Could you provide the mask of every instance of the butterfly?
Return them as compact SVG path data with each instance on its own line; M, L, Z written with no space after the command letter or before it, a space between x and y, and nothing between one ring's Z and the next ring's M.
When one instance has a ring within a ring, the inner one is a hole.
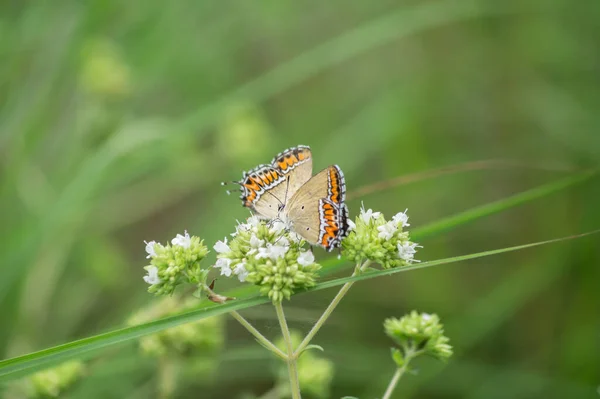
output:
M309 146L299 146L287 149L275 156L270 164L262 164L247 172L244 172L241 181L231 183L240 184L242 204L260 217L268 219L280 219L290 223L293 230L312 245L320 245L328 251L340 246L341 240L349 233L348 210L345 204L345 183L344 176L338 165L331 165L312 177L312 154Z

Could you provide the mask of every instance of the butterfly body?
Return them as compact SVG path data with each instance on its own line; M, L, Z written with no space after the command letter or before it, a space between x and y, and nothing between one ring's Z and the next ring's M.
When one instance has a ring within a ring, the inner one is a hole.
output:
M298 146L286 150L276 156L270 165L261 165L244 174L240 182L242 205L249 208L256 214L267 219L282 219L290 223L293 230L311 244L321 246L330 251L338 246L348 232L348 212L345 202L345 183L343 173L337 165L332 165L312 177L312 155L309 146Z

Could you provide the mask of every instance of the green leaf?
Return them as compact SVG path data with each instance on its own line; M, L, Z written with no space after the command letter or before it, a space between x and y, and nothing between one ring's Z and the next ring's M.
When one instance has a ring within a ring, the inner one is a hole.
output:
M485 216L491 215L522 204L541 198L545 196L562 190L568 187L585 181L597 174L597 170L592 170L573 175L547 184L542 185L506 198L477 207L465 211L429 224L411 231L411 238L417 240L446 231L450 229L473 221Z
M521 205L554 193L559 192L566 188L582 183L598 174L598 170L592 170L572 175L562 179L533 188L506 198L477 207L468 210L442 219L438 221L417 229L411 230L411 239L417 241L451 229L473 221L483 217L498 213L516 206ZM332 274L342 269L344 265L343 259L332 258L321 263L323 268L322 275Z
M222 314L235 310L239 310L270 302L267 297L250 297L220 305L211 303L204 304L195 310L136 326L124 328L75 341L10 359L0 361L0 381L6 381L67 360L88 356L94 351L125 342L179 325ZM393 269L374 271L351 277L340 278L320 283L309 291L316 291L335 287L353 281L360 281L377 277L392 275L401 272L485 257L502 253L520 250L577 238L600 232L600 229L592 232L550 240L449 258Z
M311 345L307 345L301 353L303 353L306 351L313 349L320 350L318 351L324 352L324 348L319 345L313 344L309 344Z
M399 349L395 348L391 348L391 352L392 358L398 367L402 367L404 365L405 361L404 357L402 353Z

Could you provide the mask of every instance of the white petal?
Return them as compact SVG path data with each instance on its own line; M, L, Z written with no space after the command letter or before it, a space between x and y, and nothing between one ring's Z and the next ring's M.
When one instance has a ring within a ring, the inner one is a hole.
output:
M144 241L146 245L145 251L148 253L147 259L156 256L156 253L154 247L156 245L156 241L152 241L148 242Z
M263 246L265 242L265 240L258 239L256 235L254 234L252 234L251 239L250 237L249 243L252 248L258 248Z
M161 281L159 277L158 276L158 268L155 266L151 265L151 266L146 267L147 273L148 274L143 277L143 280L147 283L151 285L159 284Z
M397 213L392 219L396 224L401 226L404 227L410 226L411 225L407 223L409 218L407 214L407 209L403 212Z
M414 260L414 256L416 253L416 247L419 246L415 243L406 242L404 243L400 243L397 245L398 251L398 256L402 259L408 262L419 262L416 260Z
M289 248L285 246L277 245L272 245L270 248L270 257L272 260L276 260L279 258L283 258L288 250Z
M393 222L389 222L377 228L379 232L378 237L386 240L390 240L393 236L394 234L397 230L397 225Z
M285 230L289 228L288 224L281 220L274 220L271 225L270 227L270 231L275 234L278 234Z
M289 246L289 242L288 240L285 236L281 236L276 240L275 245L283 246L285 247Z
M227 244L227 238L223 238L225 239L222 241L217 241L213 247L216 252L221 253L227 253L231 251L230 247Z
M299 265L306 266L313 264L315 260L314 255L311 251L307 251L300 253L297 260Z
M224 275L228 277L231 275L232 271L230 267L231 263L231 259L225 258L218 258L215 265L213 266L216 268L220 268L221 270L221 275Z
M356 229L356 225L351 219L347 219L348 229L348 231L351 231Z
M244 282L248 275L249 274L245 267L245 263L241 262L236 265L233 271L238 277L240 281L240 282Z
M185 230L184 235L179 234L171 241L173 245L177 245L182 247L185 248L189 248L191 244L191 239L187 231L186 232Z
M247 219L247 223L252 227L258 227L261 222L261 219L257 216L252 216Z

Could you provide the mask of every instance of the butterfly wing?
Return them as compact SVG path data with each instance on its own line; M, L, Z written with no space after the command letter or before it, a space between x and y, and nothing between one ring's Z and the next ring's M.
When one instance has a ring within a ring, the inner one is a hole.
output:
M284 197L286 188L286 178L279 170L269 165L261 165L248 172L244 172L243 176L239 183L242 193L240 197L244 206L251 209L260 216L267 218L273 218L277 217L279 213L280 205L283 205L282 198Z
M244 172L242 179L238 183L241 189L241 197L243 206L250 208L258 215L270 219L278 217L280 209L306 181L310 180L312 173L312 155L309 147L300 145L283 151L272 160L271 165L260 165L248 172Z
M285 191L282 200L286 205L291 198L298 190L303 185L312 178L312 154L309 146L298 145L300 146L287 149L276 156L272 161L271 166L278 169L289 181L285 183Z
M338 246L342 239L348 232L347 219L348 210L344 203L345 195L345 185L343 173L337 165L333 165L320 172L303 185L292 197L284 210L285 215L292 223L294 231L303 237L308 243L319 245L329 251Z

